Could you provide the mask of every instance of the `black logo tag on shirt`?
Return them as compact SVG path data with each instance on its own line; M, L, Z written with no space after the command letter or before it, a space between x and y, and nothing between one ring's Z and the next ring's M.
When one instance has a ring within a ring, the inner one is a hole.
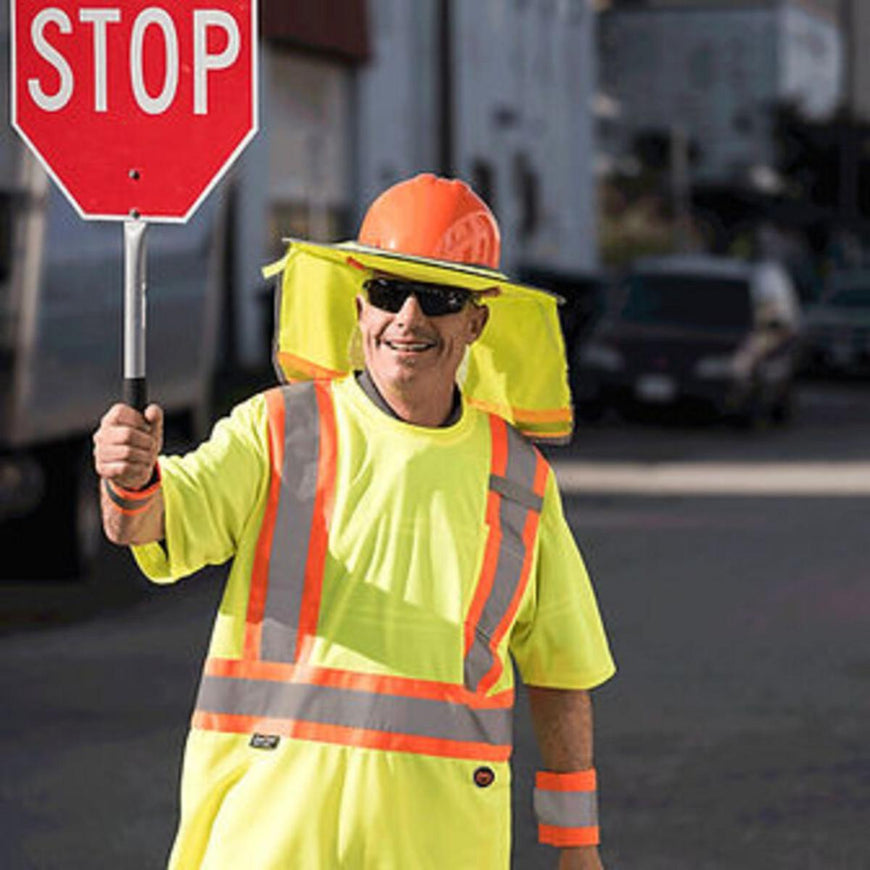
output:
M251 748L259 749L274 750L279 744L281 738L277 735L268 735L256 733L253 734L249 744Z
M473 776L474 782L479 788L488 788L495 780L495 773L491 768L483 766L476 769Z

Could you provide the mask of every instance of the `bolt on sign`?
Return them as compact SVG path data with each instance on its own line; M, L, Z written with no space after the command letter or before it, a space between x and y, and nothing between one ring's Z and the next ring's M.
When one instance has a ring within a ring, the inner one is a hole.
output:
M12 123L85 219L126 219L132 216L154 221L186 221L256 131L256 0L139 0L75 2L71 0L12 0Z
M147 401L145 369L145 238L148 221L186 222L257 131L257 0L24 0L10 0L11 68L11 123L84 219L124 220L124 401L142 411Z

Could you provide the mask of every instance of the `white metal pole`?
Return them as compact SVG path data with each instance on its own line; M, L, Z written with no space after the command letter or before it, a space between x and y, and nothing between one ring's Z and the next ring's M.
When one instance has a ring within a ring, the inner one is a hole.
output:
M143 412L147 404L146 359L146 237L147 223L139 219L130 219L124 221L125 282L124 309L123 402Z

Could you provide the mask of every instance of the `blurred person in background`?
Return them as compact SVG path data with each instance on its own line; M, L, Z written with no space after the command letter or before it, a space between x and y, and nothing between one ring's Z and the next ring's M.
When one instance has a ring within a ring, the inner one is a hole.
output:
M553 472L536 448L501 417L473 405L456 383L464 357L499 315L499 296L514 285L499 272L500 232L490 209L461 181L422 175L392 186L371 205L355 244L303 247L310 260L289 258L285 270L330 267L355 282L355 313L364 366L266 391L237 406L197 450L183 457L161 457L163 413L155 404L140 412L117 404L104 417L94 438L104 529L114 543L131 546L142 571L156 583L172 582L208 565L233 560L207 656L185 754L179 827L170 860L172 868L456 868L505 870L510 864L510 766L514 660L528 689L533 721L545 769L537 775L534 799L541 841L559 847L559 868L600 868L590 691L615 671L589 579L564 516Z

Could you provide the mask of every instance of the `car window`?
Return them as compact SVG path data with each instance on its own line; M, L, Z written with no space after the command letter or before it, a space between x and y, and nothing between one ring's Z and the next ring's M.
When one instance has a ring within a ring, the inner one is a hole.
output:
M870 307L870 286L855 286L841 289L837 291L827 300L827 304L835 307L854 308Z
M697 276L669 275L637 275L628 276L623 287L623 302L619 315L619 320L641 324L684 327L714 331L729 331L743 329L751 323L752 315L748 282L744 280Z

